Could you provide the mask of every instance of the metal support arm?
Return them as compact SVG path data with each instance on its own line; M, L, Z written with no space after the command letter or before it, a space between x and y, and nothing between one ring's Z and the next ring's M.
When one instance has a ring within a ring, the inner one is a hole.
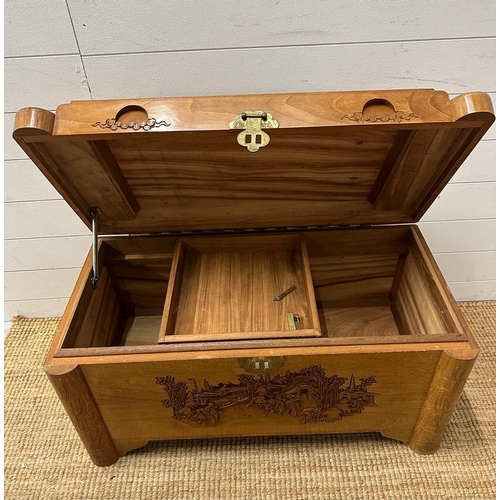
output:
M99 277L98 254L98 211L97 207L93 207L90 211L90 214L92 218L93 245L92 249L93 253L91 283L93 290L97 289L97 286Z

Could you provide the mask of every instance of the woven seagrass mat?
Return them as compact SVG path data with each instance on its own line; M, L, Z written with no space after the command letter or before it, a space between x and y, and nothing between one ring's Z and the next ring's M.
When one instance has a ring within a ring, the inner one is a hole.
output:
M118 500L276 499L411 500L437 499L478 500L495 498L495 303L462 303L461 308L482 350L447 430L440 449L432 456L419 456L401 443L372 434L286 437L156 442L129 454L110 467L100 468L92 464L42 369L43 360L58 323L54 319L22 320L14 324L5 342L5 498L10 500L95 499Z

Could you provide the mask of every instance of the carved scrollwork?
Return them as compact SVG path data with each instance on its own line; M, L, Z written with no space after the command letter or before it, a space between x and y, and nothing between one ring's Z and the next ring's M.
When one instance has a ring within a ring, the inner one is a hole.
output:
M362 112L357 112L351 115L345 115L341 118L342 120L346 119L360 123L390 122L395 122L399 123L402 121L409 121L415 118L419 118L418 114L412 113L407 113L400 111L396 111L392 114L388 115L367 116Z
M120 129L132 129L136 131L141 130L147 131L153 128L157 128L163 126L168 127L171 125L165 121L158 121L154 118L150 118L146 121L140 123L136 122L126 123L118 121L114 118L108 118L104 123L98 122L91 125L94 127L99 127L105 129L110 129L113 131Z
M266 415L272 414L298 418L301 423L334 422L348 416L361 413L367 406L375 406L375 394L368 391L369 386L376 383L375 375L357 380L353 373L349 379L335 375L326 377L325 368L320 365L312 365L297 372L288 371L283 375L278 374L272 377L268 374L239 374L238 383L228 382L214 385L205 380L200 388L195 379L190 379L193 386L190 390L186 382L176 382L173 376L156 377L156 383L163 386L169 397L161 401L166 408L172 408L174 419L195 422L200 425L209 426L218 426L229 408L238 405L243 405L259 409Z

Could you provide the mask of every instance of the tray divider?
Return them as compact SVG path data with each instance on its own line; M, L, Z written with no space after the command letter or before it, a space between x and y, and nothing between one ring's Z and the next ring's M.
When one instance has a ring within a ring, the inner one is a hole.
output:
M321 335L321 325L318 312L317 305L311 271L306 239L302 233L300 236L300 255L303 275L306 288L306 296L310 320L312 323L312 329L316 331L318 335Z
M181 287L181 282L184 269L185 254L184 253L183 242L179 239L176 243L174 250L171 268L162 320L160 329L158 342L166 342L166 337L174 334L179 306Z

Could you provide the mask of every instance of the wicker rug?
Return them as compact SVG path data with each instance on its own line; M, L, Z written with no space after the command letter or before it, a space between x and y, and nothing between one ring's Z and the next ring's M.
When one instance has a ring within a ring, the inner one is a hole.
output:
M154 499L170 500L241 499L337 499L348 500L493 499L495 489L495 303L469 303L460 306L482 350L438 452L431 456L417 456L401 443L382 438L377 435L351 435L210 440L154 443L129 454L108 468L98 468L91 463L41 367L58 320L21 320L14 324L5 342L5 498L10 500L95 499L117 500Z

